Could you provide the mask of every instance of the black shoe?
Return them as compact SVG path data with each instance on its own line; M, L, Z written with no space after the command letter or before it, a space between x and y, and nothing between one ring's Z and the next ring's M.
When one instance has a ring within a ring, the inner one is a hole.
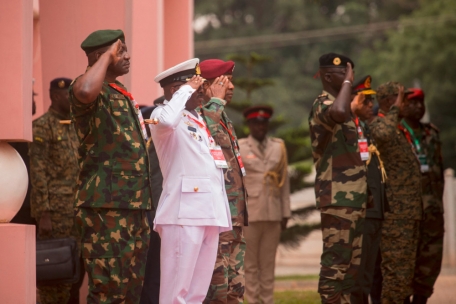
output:
M416 304L426 304L428 299L427 297L420 295L415 295L417 294L413 295L413 302L411 303Z

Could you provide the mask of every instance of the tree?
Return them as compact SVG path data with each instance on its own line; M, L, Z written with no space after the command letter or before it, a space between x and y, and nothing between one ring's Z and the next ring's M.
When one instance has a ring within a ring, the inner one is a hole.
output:
M386 40L378 40L372 50L366 50L362 57L362 64L373 76L374 81L379 84L391 80L399 81L408 87L421 86L425 93L425 99L431 119L441 130L440 134L443 145L444 163L446 167L456 168L456 126L453 121L456 116L456 108L453 103L456 98L456 87L454 83L456 72L452 64L456 61L456 33L454 29L456 25L456 2L451 0L435 0L433 1L421 1L421 8L417 10L410 16L401 19L399 30L390 32ZM415 20L421 20L420 24L416 24Z

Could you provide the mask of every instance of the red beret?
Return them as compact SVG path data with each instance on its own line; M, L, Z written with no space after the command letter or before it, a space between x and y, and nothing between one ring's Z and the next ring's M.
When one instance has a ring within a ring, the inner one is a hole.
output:
M421 89L415 88L411 88L407 90L411 92L411 93L407 95L407 99L424 99L424 93Z
M220 76L227 74L232 74L235 64L233 61L225 61L218 59L207 59L209 60L202 61L199 66L200 66L201 72L201 77L205 78L206 79L213 79Z

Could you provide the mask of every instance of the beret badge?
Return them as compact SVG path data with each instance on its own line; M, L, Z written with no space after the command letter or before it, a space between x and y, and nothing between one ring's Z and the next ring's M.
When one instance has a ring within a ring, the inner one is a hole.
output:
M201 70L199 65L197 62L195 69L196 76L197 75L201 75Z
M64 88L65 86L65 81L64 80L60 80L58 83L58 87L60 88Z
M333 63L335 65L340 65L341 63L341 59L339 57L335 57L337 58L334 58Z

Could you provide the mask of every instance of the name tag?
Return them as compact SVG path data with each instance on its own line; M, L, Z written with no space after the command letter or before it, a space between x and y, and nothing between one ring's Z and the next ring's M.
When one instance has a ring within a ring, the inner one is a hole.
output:
M125 99L124 95L120 94L109 94L109 98L112 99Z
M227 162L226 161L222 150L220 146L210 147L210 152L214 160L215 164L217 168L228 168Z
M189 126L188 125L188 130L193 131L191 132L195 132L198 130L196 128Z
M366 161L369 159L369 155L368 144L367 139L363 138L359 139L358 138L358 142L360 154L362 161Z
M421 171L423 173L429 172L429 165L427 164L427 160L426 155L422 154L421 154L417 157L419 158Z

